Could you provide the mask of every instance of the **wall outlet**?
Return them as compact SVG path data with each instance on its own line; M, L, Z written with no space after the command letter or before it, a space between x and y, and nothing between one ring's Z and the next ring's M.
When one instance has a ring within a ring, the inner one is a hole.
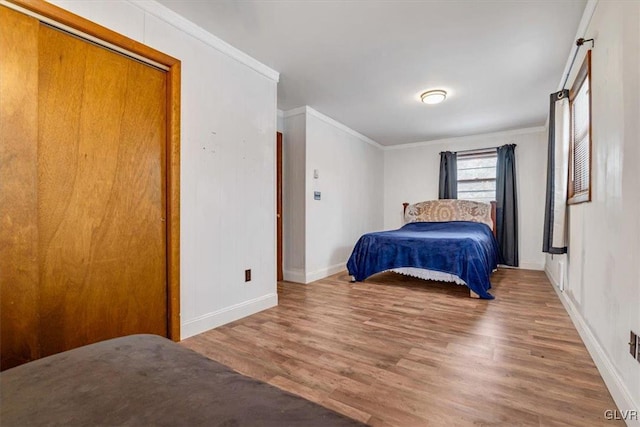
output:
M629 344L629 351L632 356L632 357L637 358L638 361L640 361L640 355L637 350L638 346L638 335L636 334L632 331L630 331L630 340L628 344Z
M246 271L245 269L245 282L247 282L251 281L251 269L247 269Z
M321 192L319 191L314 191L314 200L321 200Z

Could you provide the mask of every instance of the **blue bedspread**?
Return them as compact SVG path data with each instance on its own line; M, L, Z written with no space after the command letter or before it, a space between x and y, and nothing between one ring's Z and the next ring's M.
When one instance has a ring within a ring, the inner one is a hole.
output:
M489 278L493 270L497 269L498 255L498 246L490 228L485 224L462 221L450 222L420 222L410 223L397 230L368 233L362 236L357 243L347 264L348 272L359 282L376 273L395 268L412 267L439 271L456 275L466 282L467 286L485 300L494 298L488 291L491 287Z

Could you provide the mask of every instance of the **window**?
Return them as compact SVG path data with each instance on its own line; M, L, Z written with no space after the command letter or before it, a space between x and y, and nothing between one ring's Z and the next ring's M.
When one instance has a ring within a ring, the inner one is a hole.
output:
M487 150L476 150L468 152L458 152L457 157L457 189L458 199L486 202L494 201L496 197L496 171L497 153L495 149Z
M569 93L570 113L571 118L570 125L569 179L568 188L568 203L573 204L591 201L591 102L590 73L591 51L588 51L584 62Z

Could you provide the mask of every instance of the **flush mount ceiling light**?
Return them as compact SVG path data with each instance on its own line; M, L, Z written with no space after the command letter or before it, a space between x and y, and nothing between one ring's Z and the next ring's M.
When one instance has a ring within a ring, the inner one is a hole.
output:
M422 102L426 104L436 104L440 103L446 99L447 92L443 90L431 90L425 92L420 95Z

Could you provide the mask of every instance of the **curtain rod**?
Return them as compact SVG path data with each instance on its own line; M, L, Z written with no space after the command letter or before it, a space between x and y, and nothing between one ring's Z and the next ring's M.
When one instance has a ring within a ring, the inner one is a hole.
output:
M464 155L469 154L490 152L495 150L496 152L499 147L495 146L497 147L489 147L477 149L473 149L467 150L457 151L456 154Z
M464 150L454 152L458 155L462 155L462 156L466 155L479 154L489 154L493 152L491 151L496 151L502 146L496 146L494 147L489 147L477 149ZM516 144L505 144L508 145L512 145L517 146Z
M572 69L581 46L586 42L591 42L592 46L591 47L593 50L594 46L594 40L593 38L589 39L580 38L576 40L576 46L572 60L568 70L561 88L561 90L564 90L565 88Z

